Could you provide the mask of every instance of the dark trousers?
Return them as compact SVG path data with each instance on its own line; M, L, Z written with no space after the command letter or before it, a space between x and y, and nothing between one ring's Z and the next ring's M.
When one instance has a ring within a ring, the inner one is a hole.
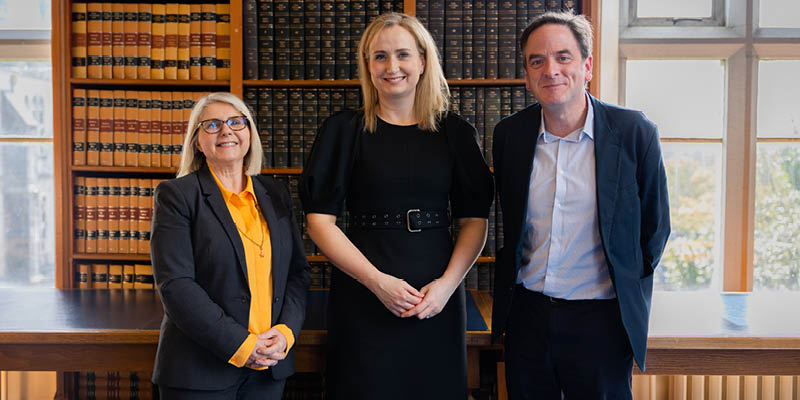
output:
M540 293L530 291L519 285L515 288L505 339L506 380L510 399L576 400L581 399L632 399L631 382L632 378L633 356L627 335L622 323L617 300L568 300L552 299Z
M166 387L162 385L158 386L160 400L277 400L281 399L286 380L274 380L270 371L257 371L246 368L242 368L242 374L235 384L230 387L220 390L213 391Z

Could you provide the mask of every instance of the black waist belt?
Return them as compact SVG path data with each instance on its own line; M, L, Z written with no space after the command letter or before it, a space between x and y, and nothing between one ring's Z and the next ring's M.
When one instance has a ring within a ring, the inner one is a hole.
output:
M449 227L450 223L449 213L446 209L436 210L430 210L410 209L403 211L364 213L350 213L348 220L348 225L349 229L402 229L411 232L419 232L424 229Z

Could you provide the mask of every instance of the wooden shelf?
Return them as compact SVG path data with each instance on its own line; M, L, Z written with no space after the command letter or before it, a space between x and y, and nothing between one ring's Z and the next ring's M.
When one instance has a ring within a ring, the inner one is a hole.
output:
M360 81L356 79L348 80L244 80L243 85L249 87L360 87ZM495 86L518 85L525 85L525 79L447 79L448 84L452 86Z
M244 80L243 82L244 86L253 87L360 87L360 81L356 79L351 79L349 80Z
M177 168L167 167L132 167L110 166L72 166L71 169L76 172L102 172L125 173L148 174L174 174L177 172ZM270 168L261 170L261 174L278 175L300 175L302 172L302 168Z
M185 87L230 87L230 81L212 80L179 80L125 79L97 79L71 78L70 83L74 85L101 86L163 86L172 87L176 86Z
M449 86L498 86L521 85L525 84L525 79L448 79L447 81Z
M133 261L150 262L150 254L120 254L98 253L77 253L72 256L72 260L101 261Z

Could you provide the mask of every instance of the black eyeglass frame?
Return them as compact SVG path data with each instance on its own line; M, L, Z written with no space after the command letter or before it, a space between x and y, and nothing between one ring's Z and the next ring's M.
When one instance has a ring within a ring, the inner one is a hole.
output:
M222 124L227 125L230 129L234 131L238 131L242 130L246 127L249 127L250 121L246 116L243 115L231 117L225 120L214 118L201 121L197 124L196 129L200 129L207 134L217 134L223 130ZM211 121L219 121L220 125L219 129L215 131L210 131L203 125L206 123ZM237 129L230 125L232 120L243 120L244 124L238 129Z

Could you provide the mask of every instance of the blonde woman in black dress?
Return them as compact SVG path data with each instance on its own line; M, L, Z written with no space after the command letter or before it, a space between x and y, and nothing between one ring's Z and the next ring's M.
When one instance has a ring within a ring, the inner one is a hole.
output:
M486 239L488 211L493 197L493 179L477 144L475 128L455 114L447 113L449 92L432 36L415 18L402 14L383 14L366 28L359 45L359 71L365 106L361 110L341 112L328 118L320 129L301 181L301 195L311 238L335 266L331 284L328 317L328 399L466 399L465 293L462 280L482 249ZM335 223L345 204L350 214L347 233L341 231ZM449 228L451 217L461 230L454 245Z

